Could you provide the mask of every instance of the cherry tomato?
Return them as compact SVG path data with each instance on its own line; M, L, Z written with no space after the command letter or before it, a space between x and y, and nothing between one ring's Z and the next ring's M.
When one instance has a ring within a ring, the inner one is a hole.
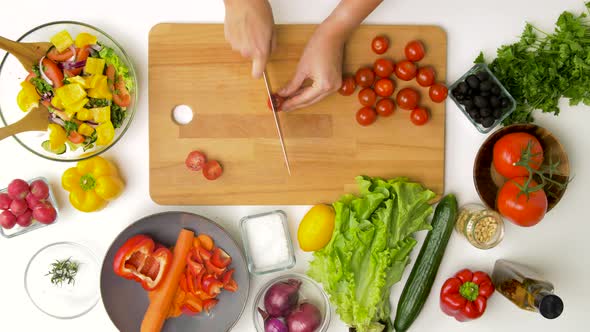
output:
M423 87L428 87L434 84L435 78L435 73L434 69L430 66L425 66L427 67L421 67L419 68L417 73L416 80L419 85Z
M378 36L373 39L371 46L372 46L372 50L377 54L382 54L386 52L389 46L389 41L387 37L383 36Z
M383 78L376 81L374 88L376 94L382 97L388 97L392 95L395 88L395 83L394 85L393 81L388 78Z
M412 62L416 62L422 60L425 54L424 46L423 46L422 42L421 42L417 40L413 40L408 43L405 47L405 53L406 59Z
M68 136L68 140L73 143L75 144L79 144L83 143L85 139L84 136L75 131L71 131L69 135Z
M494 145L493 150L493 165L497 172L508 179L518 177L529 176L529 171L523 166L514 165L520 161L523 153L527 150L527 146L530 145L531 155L529 165L533 169L538 170L542 164L544 159L544 153L541 145L538 139L534 136L530 134L522 132L518 132L505 135L498 140Z
M350 76L347 76L343 78L341 87L338 91L341 95L346 96L353 94L356 88L356 82L354 77Z
M366 68L361 68L357 71L355 76L356 84L361 87L368 87L372 85L375 79L375 75L371 68L370 68L364 67Z
M416 76L417 68L415 64L409 61L405 60L396 64L395 69L395 73L398 78L403 80L408 81L412 79Z
M275 111L279 111L282 105L285 100L285 98L277 94L273 94L271 95L273 106L274 104L275 110ZM271 102L271 98L267 98L267 105L270 111L271 110L272 110Z
M199 151L193 151L188 154L188 155L185 161L185 164L188 169L195 171L200 171L203 167L207 161L206 155L203 153Z
M44 72L47 77L52 81L53 85L54 88L58 88L62 86L63 86L63 81L64 77L63 73L59 68L55 62L46 57L42 59L42 65L44 68Z
M424 124L428 122L429 118L429 116L428 111L424 108L418 107L413 110L412 111L410 116L411 118L412 123L413 123L418 126L424 125Z
M396 100L399 107L406 110L413 110L418 104L419 99L419 95L417 91L411 88L403 88L397 93Z
M542 220L547 210L548 201L545 193L542 189L532 192L527 195L522 193L519 187L524 187L528 177L517 177L506 182L502 187L498 193L497 200L497 207L500 214L515 224L520 226L527 227L533 226ZM531 181L529 188L537 186L537 182Z
M75 61L78 62L87 60L90 54L90 49L91 49L89 45L86 45L80 49L76 49L77 52ZM64 74L69 77L71 77L79 75L82 71L83 67L79 68L77 68L66 70L64 70Z
M447 98L448 93L448 89L445 85L438 83L436 83L430 87L429 92L430 99L434 102L439 103L443 101Z
M73 53L72 49L68 48L62 52L61 53L57 51L57 48L53 47L51 47L46 56L50 59L56 62L62 62L67 60L72 57Z
M376 94L374 90L369 87L370 88L365 88L360 91L358 95L358 98L361 105L366 106L371 106L375 103L376 99Z
M394 113L395 109L395 104L393 100L389 98L383 98L378 101L376 105L376 110L378 114L379 115L385 117L389 116Z
M390 60L384 58L380 58L375 61L374 66L373 68L376 75L383 78L391 76L394 70L394 63Z
M213 160L205 163L203 167L203 174L207 180L215 180L221 176L223 172L223 170L219 162L215 160Z
M373 109L374 108L368 107L362 107L356 114L356 119L359 124L363 126L367 126L375 122L377 115Z

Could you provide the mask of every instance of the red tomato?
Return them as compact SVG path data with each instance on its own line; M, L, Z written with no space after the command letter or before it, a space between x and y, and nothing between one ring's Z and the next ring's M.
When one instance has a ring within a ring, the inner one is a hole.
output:
M527 227L533 226L542 220L547 210L548 201L545 193L542 189L532 192L527 195L522 193L519 187L524 187L528 177L518 177L510 180L504 184L498 193L497 200L497 207L500 214L515 224L520 226ZM529 188L537 186L537 182L531 181Z
M63 86L63 81L64 77L63 73L59 68L55 62L46 57L42 59L42 65L44 68L44 72L47 77L52 81L53 85L54 88L58 88L62 86Z
M358 95L358 99L361 105L366 106L371 106L375 103L376 99L376 94L374 90L369 87L361 90Z
M37 77L35 73L34 72L30 72L25 79L25 81L31 82L30 81L31 79Z
M448 89L445 85L438 83L436 83L430 87L429 92L430 99L434 102L439 103L443 101L447 98L448 93Z
M383 78L376 81L374 88L376 94L382 97L388 97L392 95L394 90L395 90L395 85L391 79L387 78Z
M434 84L435 78L435 73L434 69L430 66L425 66L427 67L423 67L419 68L417 73L416 80L419 85L423 87L428 87Z
M396 64L395 69L395 73L398 78L403 80L408 81L412 79L416 76L417 68L415 64L409 61L405 60Z
M370 107L362 107L356 114L356 119L359 124L363 126L367 126L375 122L377 116L374 110Z
M275 108L275 111L279 111L282 105L285 100L285 98L277 94L272 94L270 98L267 98L267 105L270 111L271 109L272 111L271 100L272 97L272 102Z
M126 107L130 105L131 101L131 97L125 85L124 78L120 75L116 75L116 69L112 64L107 65L106 74L109 84L109 88L113 94L113 102L121 107Z
M350 76L344 76L342 80L342 84L339 90L338 91L341 95L346 96L353 94L356 88L356 82L354 77Z
M523 166L515 166L521 159L523 152L527 151L527 146L530 144L531 157L528 165L533 169L538 170L544 161L544 156L542 147L538 139L534 136L530 134L522 132L518 132L505 135L498 140L494 145L493 152L493 165L497 172L508 179L518 177L529 176L529 171Z
M375 79L375 75L371 68L368 68L364 67L366 68L361 68L357 71L355 76L356 84L361 87L368 87L372 85Z
M371 46L372 46L372 50L377 54L382 54L386 52L389 46L389 41L387 37L383 36L378 36L373 39Z
M50 59L56 62L62 62L67 60L72 57L73 53L72 49L70 48L67 49L60 53L55 47L50 47L52 48L48 51L46 56Z
M373 68L376 75L383 78L388 77L393 73L394 69L394 63L390 60L384 58L380 58L375 61L374 66Z
M221 176L223 172L223 170L219 162L214 160L212 161L208 161L203 167L203 174L207 180L215 180Z
M421 42L417 40L413 40L408 43L405 47L405 53L406 59L412 62L416 62L422 60L425 54L424 46L423 46L422 42Z
M80 49L76 49L77 51L76 57L75 61L78 62L82 61L86 61L90 54L90 49L91 49L89 45L86 45ZM64 73L69 77L71 77L79 75L82 71L83 67L79 68L71 69L67 70L64 70Z
M185 164L188 169L195 171L200 171L203 167L207 161L206 155L203 153L199 151L193 151L188 154L188 155L185 161Z
M84 136L75 131L71 131L69 135L68 134L68 139L71 142L75 144L79 144L83 143L85 139Z
M406 110L413 110L418 104L419 99L419 95L417 91L411 88L403 88L397 93L396 100L399 107Z
M418 107L411 111L411 120L415 125L419 126L423 125L428 122L429 118L429 116L428 111L424 108Z
M390 116L395 110L395 104L393 100L389 98L383 98L378 101L376 105L376 110L378 114L379 115L385 117Z

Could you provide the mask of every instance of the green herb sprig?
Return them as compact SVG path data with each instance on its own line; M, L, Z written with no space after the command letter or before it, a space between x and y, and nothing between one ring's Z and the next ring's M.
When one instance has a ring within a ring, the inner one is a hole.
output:
M51 276L51 280L52 284L62 286L65 281L68 284L75 284L75 278L77 274L79 267L79 263L75 261L71 260L71 256L70 258L63 260L57 260L50 265L50 271L45 276Z

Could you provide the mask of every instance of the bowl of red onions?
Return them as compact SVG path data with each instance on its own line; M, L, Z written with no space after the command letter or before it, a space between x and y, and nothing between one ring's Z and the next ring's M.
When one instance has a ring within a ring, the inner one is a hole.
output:
M302 274L286 274L271 280L259 290L254 301L253 314L254 324L258 332L322 332L327 330L331 317L331 312L329 299L319 284L310 278Z

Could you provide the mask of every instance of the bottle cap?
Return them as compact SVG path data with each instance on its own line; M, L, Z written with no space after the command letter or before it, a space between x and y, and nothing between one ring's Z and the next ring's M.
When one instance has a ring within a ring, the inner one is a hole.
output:
M564 306L563 302L559 296L551 294L543 297L540 304L539 309L540 313L547 319L552 319L556 318L560 316L563 310Z

